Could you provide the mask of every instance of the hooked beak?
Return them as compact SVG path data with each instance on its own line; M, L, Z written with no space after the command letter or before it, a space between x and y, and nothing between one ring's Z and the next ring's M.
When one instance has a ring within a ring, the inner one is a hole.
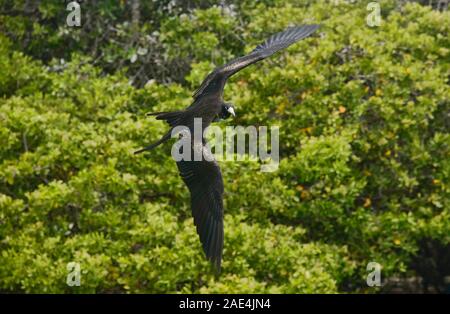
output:
M234 108L233 107L229 107L227 110L233 117L237 116L235 114Z

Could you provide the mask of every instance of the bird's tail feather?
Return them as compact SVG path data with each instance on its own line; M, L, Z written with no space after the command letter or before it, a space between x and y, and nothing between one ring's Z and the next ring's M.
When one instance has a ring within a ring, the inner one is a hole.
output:
M165 142L169 139L171 138L171 133L174 127L180 124L181 119L183 115L184 111L174 111L172 112L157 112L147 113L147 116L156 116L157 121L158 120L163 120L165 121L172 127L161 139L154 143L148 146L137 151L135 151L135 154L137 154L154 148Z
M147 113L147 116L156 116L156 119L159 120L165 120L171 127L178 125L182 116L184 112L182 111L174 111L172 112L161 112Z
M155 142L151 144L150 145L143 148L134 152L134 154L138 154L148 150L150 150L156 147L165 142L171 138L171 130L165 134L162 138Z

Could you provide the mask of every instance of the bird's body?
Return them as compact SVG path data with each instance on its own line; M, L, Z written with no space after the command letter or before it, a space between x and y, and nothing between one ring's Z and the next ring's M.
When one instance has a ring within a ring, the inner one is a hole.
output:
M201 118L203 132L212 122L235 115L233 106L224 102L223 97L223 89L228 78L245 67L268 57L278 51L310 35L317 30L318 25L306 25L297 27L293 27L272 36L263 43L259 45L248 55L237 58L226 64L217 68L207 76L193 96L194 100L190 106L181 111L150 113L160 120L165 120L171 128L160 140L136 152L137 153L152 149L170 139L173 128L181 126L186 127L193 135L195 118ZM191 198L191 208L197 230L207 258L220 270L224 235L223 226L223 196L224 189L222 175L216 161L212 158L202 158L202 160L181 160L176 162L181 177L190 190ZM201 150L204 155L211 155L206 146L206 141L203 137L199 142L192 136L190 156L194 156L195 151Z

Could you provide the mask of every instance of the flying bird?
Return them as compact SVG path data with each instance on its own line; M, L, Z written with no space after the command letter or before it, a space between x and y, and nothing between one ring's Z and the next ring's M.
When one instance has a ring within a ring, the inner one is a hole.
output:
M303 25L289 28L270 37L247 55L235 59L228 63L213 70L205 79L193 95L194 102L188 107L180 111L148 113L157 119L166 121L170 127L169 131L158 141L142 149L135 152L137 154L154 148L170 139L173 129L178 126L184 126L194 135L194 118L201 118L203 130L212 123L235 115L234 105L224 102L223 97L224 86L228 78L246 67L270 56L276 52L289 46L307 37L316 31L320 25ZM223 195L224 189L221 171L216 161L212 158L203 158L199 160L185 160L177 161L177 165L180 175L190 191L191 199L191 208L194 220L206 257L216 268L220 273L224 237L223 220ZM203 137L200 143L191 143L191 157L195 151L201 150L207 154L206 141Z

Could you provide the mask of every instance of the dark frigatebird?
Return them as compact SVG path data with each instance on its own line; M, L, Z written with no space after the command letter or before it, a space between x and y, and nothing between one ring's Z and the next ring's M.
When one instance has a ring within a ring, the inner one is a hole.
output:
M170 130L158 141L134 153L138 153L152 149L170 139L174 127L183 126L189 130L190 134L194 134L194 118L201 118L203 130L213 122L227 118L231 115L235 116L234 107L223 100L224 85L229 77L246 67L268 57L277 52L310 35L318 29L319 25L304 25L289 28L283 31L273 35L245 56L239 57L224 65L213 70L205 79L193 95L194 100L192 104L183 110L171 112L160 112L147 114L156 116L156 120L164 120L170 125ZM178 170L183 180L189 189L191 196L191 208L195 225L207 259L211 261L220 272L224 236L223 225L223 194L224 190L223 181L220 169L216 161L209 158L201 158L201 160L183 160L177 161ZM206 141L202 137L199 149L206 153L205 148ZM192 153L199 147L193 141L190 148Z

